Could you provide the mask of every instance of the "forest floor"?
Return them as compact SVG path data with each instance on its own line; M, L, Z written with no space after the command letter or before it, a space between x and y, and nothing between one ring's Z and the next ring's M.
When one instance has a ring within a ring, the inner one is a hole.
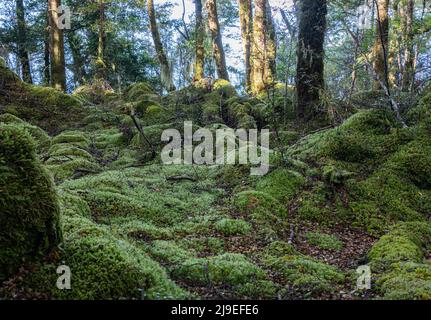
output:
M183 120L192 120L199 126L210 128L253 126L265 124L262 100L239 97L227 83L209 92L190 88L161 98L145 84L136 84L121 95L113 94L99 98L93 89L73 96L79 102L82 114L75 119L53 107L49 116L29 116L30 108L0 100L0 127L15 126L28 132L35 141L39 160L53 178L60 205L64 240L57 251L40 262L27 263L13 276L3 282L0 295L7 299L163 299L176 298L199 299L431 299L431 266L428 260L431 244L431 182L430 95L424 97L408 116L411 120L409 128L402 128L386 110L355 110L352 116L339 126L307 134L287 126L282 129L271 153L271 169L268 175L258 178L250 176L249 166L210 166L162 165L159 157L161 133L167 128L182 128ZM61 291L56 288L56 267L61 264L70 266L72 274L72 290ZM358 290L356 268L369 265L372 273L372 285L369 291ZM157 149L156 159L152 159L151 149L140 130ZM131 116L131 109L138 120L138 129Z

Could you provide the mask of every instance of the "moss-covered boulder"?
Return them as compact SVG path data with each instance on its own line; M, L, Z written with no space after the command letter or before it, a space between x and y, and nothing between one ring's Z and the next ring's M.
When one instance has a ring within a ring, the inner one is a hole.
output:
M52 249L61 241L62 235L59 222L59 206L56 194L51 179L41 165L36 157L35 148L35 143L28 133L20 128L12 125L0 125L0 249L0 280L10 275L18 269L22 263L34 260L41 257Z

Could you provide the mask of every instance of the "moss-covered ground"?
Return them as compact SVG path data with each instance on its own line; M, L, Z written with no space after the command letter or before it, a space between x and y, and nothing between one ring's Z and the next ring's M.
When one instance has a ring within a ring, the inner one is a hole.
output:
M28 103L1 101L0 118L0 139L27 139L33 150L20 150L23 160L0 147L0 187L2 194L35 188L35 195L49 198L52 203L50 223L61 223L62 241L54 252L36 261L8 258L11 253L0 246L1 271L6 260L14 264L1 286L0 297L8 298L75 299L167 299L178 298L201 299L229 298L260 299L352 299L377 298L400 299L431 299L431 266L429 262L431 243L431 126L429 98L425 97L408 115L409 127L403 129L386 110L358 110L338 127L307 133L288 122L281 124L281 132L271 132L272 161L269 175L251 178L248 166L214 166L162 165L159 157L161 132L167 128L182 128L183 120L193 120L196 127L218 128L223 127L270 128L274 120L268 115L270 107L278 109L285 102L240 97L228 83L217 82L212 89L191 87L161 98L144 82L131 86L121 96L82 88L70 96L52 92L55 97L40 104L52 108L41 118L32 118ZM355 268L369 263L373 274L372 290L366 294L356 290ZM32 209L19 213L37 225L46 209L37 207L39 199L28 192L21 195ZM72 268L72 290L62 291L56 288L57 266L65 264ZM15 84L35 101L49 96L38 92L46 89L27 87L8 74ZM12 226L8 230L16 237L22 236L19 223L3 214L4 208L12 205L9 199L0 203L2 215ZM69 98L73 106L82 111L78 117L64 119L50 110L69 110ZM19 172L20 163L34 169L35 176L26 176ZM289 109L280 117L289 119L293 111ZM14 178L8 175L12 161Z

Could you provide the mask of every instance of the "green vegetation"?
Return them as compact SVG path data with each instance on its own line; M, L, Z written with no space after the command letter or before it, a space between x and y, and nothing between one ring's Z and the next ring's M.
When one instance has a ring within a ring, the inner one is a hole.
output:
M62 232L60 226L60 211L56 192L49 176L36 157L35 148L35 143L23 125L6 124L0 124L0 202L1 206L0 215L0 275L0 281L4 280L18 270L23 263L42 259L44 255L55 249L62 239Z
M428 117L422 117L424 101L419 103L409 128L402 128L387 111L360 110L338 127L304 135L286 129L271 151L272 164L268 175L258 178L250 176L250 165L212 166L162 165L159 158L161 132L168 128L180 128L184 119L196 120L195 127L226 128L246 121L254 128L266 118L263 101L237 95L230 83L216 82L216 88L189 88L161 97L145 81L129 87L121 95L105 94L90 98L82 92L73 94L83 100L99 101L90 114L61 132L40 129L38 120L30 123L10 113L0 113L0 188L1 222L8 227L0 230L0 278L7 281L0 291L0 297L13 297L17 287L28 297L43 297L61 299L166 299L225 297L252 299L304 299L339 298L343 293L351 291L352 262L367 256L373 273L373 298L398 299L429 299L431 278L428 259L431 246L431 226L427 220L431 207L431 143ZM56 290L57 267L62 264L69 265L73 275L72 291ZM358 233L379 238L357 253L346 239L351 234L352 239ZM132 111L146 138L139 131L130 115ZM156 158L152 157L147 138L155 146ZM174 119L179 106L184 113Z
M312 232L308 232L306 235L308 243L319 248L327 250L333 250L338 251L342 249L343 245L342 243L336 236L332 235L325 234Z

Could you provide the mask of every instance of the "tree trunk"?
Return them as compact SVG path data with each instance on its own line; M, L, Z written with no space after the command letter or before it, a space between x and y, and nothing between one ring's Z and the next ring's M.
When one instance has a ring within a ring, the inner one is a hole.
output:
M44 77L44 85L46 86L50 86L51 82L50 65L50 32L49 17L49 13L47 9L46 14L46 27L44 33L44 73L43 71Z
M324 43L326 27L327 0L302 0L299 4L299 26L298 41L297 64L297 74L296 78L297 86L297 112L299 118L307 120L311 118L316 112L316 108L319 104L320 100L320 92L324 87Z
M374 46L373 51L373 67L379 79L384 82L389 89L388 69L388 65L389 41L389 0L374 0L377 8L376 13L377 13L376 26L376 37ZM381 85L379 81L375 81L374 88L377 90L381 89Z
M57 9L61 4L61 0L48 0L49 23L50 25L50 42L51 64L51 83L53 87L64 92L66 88L65 58L64 57L64 40L63 31L57 27L58 17Z
M30 68L29 53L27 50L27 36L25 19L24 6L23 0L16 0L16 9L18 33L17 41L18 47L18 54L20 61L21 65L22 77L23 81L30 83L32 83L31 71Z
M203 6L202 5L202 0L194 0L195 2L196 25L195 28L196 53L194 81L199 81L204 78L204 61L205 57L204 40L205 27L204 24L202 11Z
M272 82L271 74L268 74L269 66L267 43L268 34L267 31L267 9L266 0L255 0L254 5L254 20L253 27L254 25L252 56L253 63L252 80L252 91L253 95L257 95L264 91Z
M70 32L72 33L68 33L67 38L69 45L73 61L73 73L74 81L75 85L82 85L85 83L85 79L87 75L86 73L85 66L86 63L84 55L82 53L82 48L81 44L84 43L78 33L74 33Z
M241 35L243 47L244 56L245 64L245 79L246 91L249 92L251 91L251 82L252 84L251 73L252 69L251 62L251 53L252 31L253 26L252 17L252 0L239 0L239 11L240 21Z
M270 5L269 1L266 1L266 19L267 41L267 52L268 66L269 70L266 73L270 74L274 82L276 76L276 56L277 52L276 35L275 25L273 20L272 13L272 9Z
M99 0L99 10L98 33L98 47L97 51L96 72L96 78L101 79L106 79L106 75L105 50L106 43L105 20L105 5L104 0Z
M403 0L401 5L403 6L403 13L402 17L403 21L403 40L405 49L404 58L405 64L403 70L402 83L402 87L404 91L409 91L412 86L414 75L415 54L414 51L414 32L413 28L414 20L414 0Z
M171 91L175 91L175 86L172 79L172 76L169 64L163 48L157 24L153 0L147 0L148 12L150 22L150 26L153 40L155 47L158 59L161 66L161 81L166 90Z
M217 74L220 79L224 79L229 81L229 77L226 64L224 49L223 50L222 36L220 31L220 27L218 17L216 0L207 0L206 5L207 10L208 14L208 18L209 28L211 32L213 45L213 53L217 68Z

